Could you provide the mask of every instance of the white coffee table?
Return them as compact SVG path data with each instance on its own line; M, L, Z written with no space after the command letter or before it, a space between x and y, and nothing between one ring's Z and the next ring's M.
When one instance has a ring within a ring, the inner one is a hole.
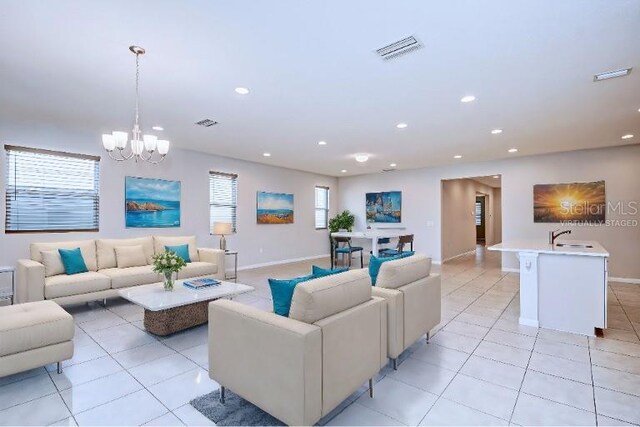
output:
M230 298L255 290L252 286L231 282L223 281L218 285L196 290L188 288L183 285L184 280L176 280L173 291L165 291L162 282L120 290L119 295L131 302L144 308L144 325L146 330L157 335L163 336L208 322L208 305L211 301L222 298Z

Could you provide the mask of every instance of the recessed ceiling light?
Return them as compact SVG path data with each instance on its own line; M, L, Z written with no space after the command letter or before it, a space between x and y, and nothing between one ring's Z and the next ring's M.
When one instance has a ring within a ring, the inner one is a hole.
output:
M163 127L159 126L152 126L152 130L159 131L163 131L164 129Z
M463 97L459 100L461 101L459 102L466 103L472 102L476 100L476 97L472 95L468 95Z
M341 170L341 173L346 173L347 171L348 170L345 169Z
M358 162L362 163L368 161L369 157L367 154L356 154L355 156L355 160Z
M395 126L399 129L403 129L408 127L407 123L399 123Z
M392 167L396 167L398 165L396 163L392 163L388 166Z
M620 138L623 139L630 139L634 137L634 135L632 134L628 134L624 135Z
M513 153L518 152L518 149L516 148L512 148L508 150L509 153Z
M247 88L241 87L237 87L239 88L235 88L235 92L242 95L245 95L249 93L249 89Z
M491 134L500 134L504 131L501 129L493 129L491 132Z
M319 141L318 144L319 145L323 146L328 144L327 143L326 141Z
M264 155L262 156L267 157L271 157L271 153L266 152L262 154Z
M460 159L464 156L461 155L454 155L454 159Z
M498 179L501 177L498 175L494 175L493 177L494 179Z

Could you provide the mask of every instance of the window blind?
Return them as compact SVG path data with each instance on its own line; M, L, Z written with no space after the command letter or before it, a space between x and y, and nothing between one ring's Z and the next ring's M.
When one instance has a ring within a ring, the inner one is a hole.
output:
M6 210L5 229L6 233L19 232L95 231L99 230L99 157L5 145L6 169Z
M329 188L327 187L315 186L315 229L326 229L328 222L329 200Z
M233 232L236 232L237 224L237 174L232 174L212 171L209 175L210 199L210 228L213 228L214 223L219 222L231 223Z
M475 207L475 223L477 226L482 225L482 206L480 202L476 202Z

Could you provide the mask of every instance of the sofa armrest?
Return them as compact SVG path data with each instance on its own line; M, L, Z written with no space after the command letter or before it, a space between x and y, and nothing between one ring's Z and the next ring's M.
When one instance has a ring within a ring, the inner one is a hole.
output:
M441 280L440 275L433 274L397 289L403 292L404 296L404 339L406 346L410 345L424 334L427 333L441 322Z
M228 300L218 300L209 304L209 374L212 379L289 425L312 425L321 417L322 397L322 330L317 326L287 318Z
M372 289L372 296L382 298L386 301L387 313L388 344L387 348L388 356L393 359L397 358L405 350L404 333L404 294L400 291L396 289L382 288L374 286Z
M16 276L16 302L21 303L44 300L45 272L44 264L28 259L21 259L17 261Z
M218 269L215 277L224 281L226 269L225 260L225 251L219 249L207 248L198 248L198 252L199 258L201 262L206 262L211 263L216 265Z

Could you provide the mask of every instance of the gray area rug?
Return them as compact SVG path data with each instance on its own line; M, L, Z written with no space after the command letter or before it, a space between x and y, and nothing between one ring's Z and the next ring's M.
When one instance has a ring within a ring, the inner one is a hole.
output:
M219 402L220 391L216 390L206 395L201 396L191 401L190 404L207 418L214 422L219 426L284 426L285 424L229 390L225 391L225 403L224 405Z

